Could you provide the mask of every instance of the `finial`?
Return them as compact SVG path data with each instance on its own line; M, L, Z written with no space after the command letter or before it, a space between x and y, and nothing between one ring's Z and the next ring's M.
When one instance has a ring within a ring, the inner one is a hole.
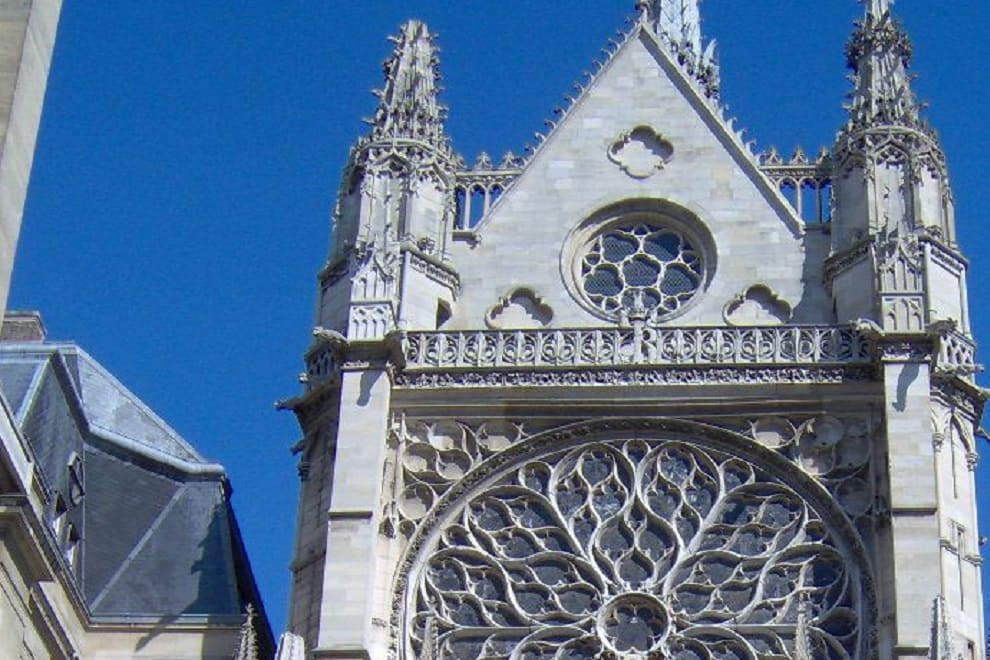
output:
M878 18L889 11L891 6L894 2L894 0L864 0L864 2L867 6L867 11Z
M911 77L908 73L912 55L912 47L909 39L899 23L893 17L890 10L893 0L862 0L866 9L865 18L859 22L846 49L847 63L854 73L855 88L850 106L850 128L854 130L890 126L922 129L919 104L911 88Z
M719 75L714 42L704 48L701 31L700 0L637 0L635 7L639 13L641 23L653 31L670 50L675 59L689 75L697 79L706 95L714 99L718 97Z
M249 603L246 608L245 619L241 629L237 652L233 660L258 660L257 634L255 629L254 622L256 615L254 605Z
M286 631L280 638L276 652L275 660L305 660L306 654L304 639L300 636Z
M935 660L953 660L954 657L945 600L943 596L939 595L934 599L930 649L930 659Z
M434 37L425 23L411 19L402 26L398 35L389 38L394 45L393 53L384 63L385 83L383 89L375 93L379 100L377 111L373 120L372 140L398 139L412 139L426 142L436 147L446 150L448 145L443 126L447 109L438 102L439 77L437 51L434 44Z

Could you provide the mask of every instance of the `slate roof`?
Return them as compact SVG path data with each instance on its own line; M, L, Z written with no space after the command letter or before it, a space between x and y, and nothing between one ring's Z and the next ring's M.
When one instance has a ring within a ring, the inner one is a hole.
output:
M53 509L49 515L53 529L61 528L59 543L65 545L66 525L81 537L72 571L92 615L101 619L128 618L242 615L249 602L262 614L257 626L263 636L271 637L228 496L229 490L223 467L206 459L86 352L74 344L34 341L0 342L0 387L52 493ZM53 523L59 503L66 509L62 527Z

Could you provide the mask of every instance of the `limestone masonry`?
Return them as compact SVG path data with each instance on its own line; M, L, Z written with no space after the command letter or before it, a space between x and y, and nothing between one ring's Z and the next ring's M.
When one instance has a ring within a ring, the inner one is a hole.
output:
M869 0L846 49L854 80L848 117L832 148L814 156L752 153L723 113L716 54L702 37L698 0L640 0L630 29L531 154L465 164L445 134L435 40L426 24L409 20L395 38L370 131L353 146L334 210L332 251L319 277L318 305L303 394L282 404L295 411L305 435L297 446L301 482L289 631L283 639L281 657L402 659L755 658L985 658L974 487L975 433L987 395L972 380L976 367L967 309L965 259L959 251L945 157L911 90L910 43L886 0Z

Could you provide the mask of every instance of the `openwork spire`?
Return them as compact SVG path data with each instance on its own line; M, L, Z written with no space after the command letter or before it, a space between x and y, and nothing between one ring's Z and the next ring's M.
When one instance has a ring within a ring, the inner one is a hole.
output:
M256 612L253 604L248 604L245 616L245 620L240 632L238 647L234 660L259 660L257 637L257 633L254 625L256 616Z
M678 62L689 74L698 80L707 96L717 98L719 86L719 72L715 52L715 41L710 42L707 48L703 47L699 4L701 0L637 0L636 8L640 13L641 18L661 39L670 49Z
M944 596L939 595L934 601L931 640L929 655L929 660L952 660L956 657L953 652Z
M908 73L912 55L910 40L898 21L893 18L890 9L893 0L865 0L866 11L865 18L858 23L846 51L848 66L854 71L855 89L849 106L851 130L890 126L912 128L923 128L919 105L911 88L911 77Z
M438 102L439 80L438 61L434 38L425 24L416 20L410 20L402 26L399 36L389 37L395 47L393 53L384 64L385 83L383 89L374 92L380 101L373 121L372 140L406 139L422 141L438 148L446 148L447 142L443 126L447 110Z

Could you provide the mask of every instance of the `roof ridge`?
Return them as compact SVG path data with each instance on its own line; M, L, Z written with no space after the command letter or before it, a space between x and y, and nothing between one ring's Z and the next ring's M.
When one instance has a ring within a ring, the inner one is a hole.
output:
M80 359L80 364L84 364L116 390L155 425L197 462L204 464L211 464L208 460L176 430L92 356L78 345L73 344L70 350L77 353ZM91 427L111 432L113 436L130 440L137 444L167 455L171 453L150 445L145 441L139 438L135 438L118 430L108 428L96 422L87 415L87 421ZM82 381L82 372L80 372L79 395L85 411L89 413L86 394L86 388ZM188 458L179 456L173 456L188 462ZM118 438L109 437L110 441Z

